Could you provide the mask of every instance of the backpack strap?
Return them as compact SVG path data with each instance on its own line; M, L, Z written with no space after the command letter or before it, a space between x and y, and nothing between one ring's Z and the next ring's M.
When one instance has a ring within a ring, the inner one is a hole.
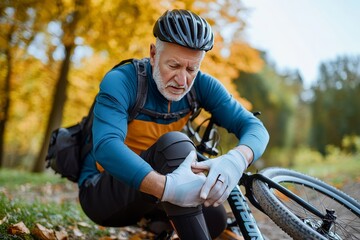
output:
M196 92L194 87L193 86L189 92L188 92L187 96L188 102L189 102L192 113L190 120L192 120L197 117L200 113L201 110L200 105L198 101L196 96Z
M130 111L128 119L128 122L132 121L138 114L145 104L147 96L148 86L146 74L146 65L149 61L148 57L143 59L139 60L133 59L132 61L135 67L137 72L138 84L137 90L136 101L134 106Z
M92 128L93 120L94 116L93 111L95 104L95 100L94 100L87 116L83 118L81 122L80 122L82 130L81 141L82 146L80 154L80 159L83 161L86 155L91 151L92 147L92 137L93 139L92 132Z
M135 60L133 59L125 59L127 60L123 60L119 63L115 65L112 69L114 69L122 65L133 62Z
M180 119L182 115L185 115L191 111L190 107L173 113L161 113L153 111L148 109L143 108L138 111L144 114L148 115L154 118L161 119Z
M117 65L118 66L125 63L132 61L136 69L138 82L136 101L134 106L131 109L129 113L128 122L132 121L140 113L150 116L157 119L180 119L184 115L190 112L197 113L196 116L198 115L199 111L199 104L196 98L195 88L192 88L186 96L190 105L190 108L187 108L174 113L161 113L144 108L146 102L148 90L148 81L146 73L146 67L149 61L149 58L144 58L140 60L134 59L126 60Z
M197 117L199 112L200 114L199 104L196 98L196 95L195 88L191 88L191 89L186 96L189 103L190 107L173 113L160 113L147 109L143 108L139 109L139 112L146 114L155 118L168 119L180 119L181 117L182 116L188 114L186 113L192 112L192 116L196 115Z
M92 131L92 127L94 115L93 111L94 109L95 103L96 101L94 100L89 111L87 116L85 116L79 124L82 130L82 135L80 136L81 146L82 146L80 154L80 159L83 161L86 155L91 151L92 147L92 142L93 138ZM141 80L139 78L139 82L141 82L142 87L141 85L140 89L147 91L147 86L143 86L144 82L147 83L145 82L146 76L145 61L139 64L143 66L136 68L141 69L142 69ZM114 69L121 65L122 65L136 61L137 62L141 62L133 59L128 59L122 61L113 67L112 69ZM138 99L137 100L137 104L139 101L142 98ZM138 95L145 94L143 93L138 93ZM146 102L142 103L138 104L144 104ZM138 90L139 92L139 87Z

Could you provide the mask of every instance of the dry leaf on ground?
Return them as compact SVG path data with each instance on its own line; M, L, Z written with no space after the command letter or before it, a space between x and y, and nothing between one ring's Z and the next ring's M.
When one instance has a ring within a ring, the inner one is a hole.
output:
M7 221L7 216L4 217L4 218L0 220L0 225L1 225L5 222Z
M55 231L56 239L59 240L67 240L69 239L68 235L66 231L62 230L63 231Z
M23 222L21 222L11 225L8 229L8 233L14 235L30 234L30 231Z
M73 234L77 237L83 237L84 234L83 234L79 228L76 227L78 226L74 226L73 229Z
M116 236L103 236L105 237L100 237L99 240L117 240Z
M55 231L51 229L47 229L47 228L38 223L36 223L36 224L33 230L32 229L32 234L34 235L41 240L57 240L57 238L55 234Z

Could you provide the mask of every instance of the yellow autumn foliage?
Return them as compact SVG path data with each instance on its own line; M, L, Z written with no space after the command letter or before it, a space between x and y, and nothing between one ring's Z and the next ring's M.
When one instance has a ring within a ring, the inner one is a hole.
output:
M241 0L225 0L220 2L212 0L157 1L147 0L90 0L74 1L68 0L50 1L45 5L38 1L23 0L25 1L6 1L7 6L0 5L1 14L0 29L0 63L6 67L1 66L0 75L1 88L7 71L4 49L10 47L12 72L11 73L11 104L6 136L6 152L21 155L33 155L37 153L45 133L47 123L52 105L56 83L60 73L64 45L75 43L72 59L76 59L74 54L79 54L83 51L88 51L80 61L72 62L68 73L67 100L63 114L62 125L68 125L79 121L87 112L98 89L99 84L104 74L115 64L124 59L148 57L149 52L149 45L155 41L152 31L153 26L158 17L167 9L180 8L186 8L202 15L213 25L215 36L215 44L214 49L208 52L201 69L213 75L221 81L234 97L240 100L246 108L251 109L251 104L240 96L232 80L237 78L240 71L251 72L258 71L263 64L257 51L251 48L247 43L242 41L240 33L244 29ZM222 31L223 25L238 23L233 39L225 39ZM76 11L78 20L76 27L71 25L71 19ZM15 41L9 46L8 42L9 33ZM5 7L15 10L12 16L9 11L5 14ZM15 24L15 28L11 28L11 24ZM30 54L28 46L32 49Z

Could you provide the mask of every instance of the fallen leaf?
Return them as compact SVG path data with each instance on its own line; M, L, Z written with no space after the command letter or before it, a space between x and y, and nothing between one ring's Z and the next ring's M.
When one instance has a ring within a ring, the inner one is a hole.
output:
M7 221L7 216L4 217L4 218L0 220L0 225L1 225L5 222Z
M100 237L99 240L115 240L118 238L115 236L103 236L105 237Z
M117 239L122 240L128 240L129 238L129 233L125 231L121 230L120 230L117 236Z
M137 235L133 235L132 238L131 236L129 240L142 240L142 238L141 237Z
M76 227L74 227L73 230L74 235L77 237L82 237L83 235L83 233Z
M98 225L98 229L102 231L105 231L107 228L103 226Z
M68 240L69 238L67 232L64 230L60 231L55 231L56 239L59 240Z
M36 223L36 224L33 230L32 229L32 234L39 238L41 240L57 240L57 238L54 230L48 229L40 224L38 223Z
M78 222L78 225L84 227L91 228L91 225L86 222Z
M8 229L8 233L12 235L31 234L30 233L30 231L23 222L21 222L11 225Z

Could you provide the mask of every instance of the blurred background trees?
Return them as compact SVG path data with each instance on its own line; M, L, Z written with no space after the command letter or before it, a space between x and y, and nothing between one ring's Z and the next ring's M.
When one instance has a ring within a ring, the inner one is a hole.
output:
M266 156L272 160L267 163L271 165L277 164L281 165L292 166L295 160L294 153L304 147L317 151L324 156L328 153L327 149L332 146L342 149L346 148L343 144L345 139L352 146L353 152L360 151L358 142L360 113L359 112L360 66L359 62L360 56L340 56L332 61L322 63L319 69L319 77L308 90L304 88L301 76L298 72L277 73L275 64L267 62L261 71L254 73L241 72L236 80L237 88L241 95L253 104L254 109L263 112L260 117L267 127L272 136Z
M263 112L260 117L270 132L271 140L264 158L267 165L293 165L296 160L295 153L304 148L326 155L330 145L352 151L359 151L358 137L360 128L358 123L360 119L359 106L360 56L340 56L332 61L323 63L319 69L319 79L309 88L305 90L300 73L296 71L278 73L275 63L270 63L265 54L251 47L251 43L244 42L242 34L246 26L246 9L240 0L227 0L220 3L212 0L159 1L155 4L149 0L130 1L80 0L62 0L45 2L29 0L4 0L0 5L0 167L19 167L38 172L44 170L44 160L51 131L57 127L69 125L81 120L82 116L86 115L96 93L103 75L114 65L123 59L148 57L150 43L154 42L152 27L156 20L166 9L179 8L186 8L205 16L214 27L216 40L215 48L207 54L202 69L218 77L231 92L238 99L250 110ZM233 140L224 133L224 143L233 144Z
M310 104L312 124L309 142L311 146L318 150L325 155L327 145L331 145L340 146L344 136L360 135L360 83L360 56L339 56L337 59L321 64L319 71L319 78L312 88L314 96Z

